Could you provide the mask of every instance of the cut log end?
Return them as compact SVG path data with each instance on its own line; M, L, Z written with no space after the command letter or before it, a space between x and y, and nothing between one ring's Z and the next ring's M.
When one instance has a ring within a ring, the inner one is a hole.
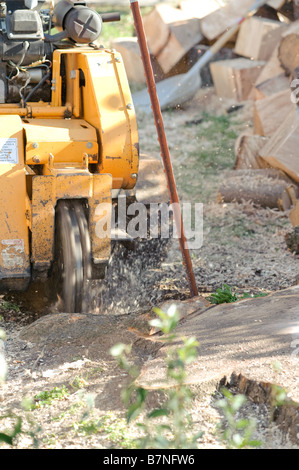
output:
M220 187L217 196L218 203L228 203L232 202L241 203L245 201L249 201L256 205L267 208L276 208L282 211L289 211L294 204L298 193L298 188L287 180L280 178L280 174L273 169L247 170L236 171L235 177L231 172L226 180Z

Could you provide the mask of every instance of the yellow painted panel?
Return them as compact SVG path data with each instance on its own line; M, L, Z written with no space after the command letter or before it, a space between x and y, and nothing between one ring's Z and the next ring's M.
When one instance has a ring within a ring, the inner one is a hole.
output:
M107 174L93 175L92 197L89 201L89 210L90 208L89 221L90 233L92 252L92 257L95 264L101 263L108 260L111 252L111 225L112 203L111 199L112 179L111 175Z
M82 54L78 59L85 76L86 85L83 91L84 113L84 118L95 126L99 128L102 147L101 152L100 173L110 173L113 177L113 188L119 188L130 189L135 186L138 169L139 153L136 117L124 67L120 55L106 52L101 54ZM91 109L91 99L96 105Z
M65 198L63 199L82 198L88 198L92 197L92 174L88 173L85 175L72 174L70 169L69 174L65 175L59 174L56 179L56 198L58 199Z
M23 140L23 133L21 120L19 116L0 116L0 222L0 278L18 277L29 276L30 265L29 262L29 251L28 228L26 217L26 179L24 163Z
M123 63L120 55L106 50L91 51L82 49L76 51L68 50L54 52L53 72L55 79L55 89L53 93L53 105L61 106L61 79L59 73L62 56L65 64L68 94L67 100L74 99L80 95L82 99L82 111L75 102L76 113L80 111L83 118L98 130L100 161L99 169L100 173L111 174L113 178L113 188L131 189L135 186L138 169L139 154L137 124L133 103ZM74 88L78 82L70 77L77 77L78 69L84 74L84 86L81 86L79 94Z
M34 268L44 269L49 268L53 258L54 238L54 229L56 196L55 191L55 176L34 176L32 183L32 260Z
M112 179L111 175L92 174L88 172L72 173L72 170L63 170L63 174L46 175L33 177L32 220L32 260L34 268L40 269L49 268L53 259L54 247L55 217L55 208L57 200L79 198L88 200L89 212L89 222L92 251L92 257L95 263L107 261L110 254L111 193ZM97 209L101 203L108 203L109 208L108 221L109 230L106 237L96 232L100 217Z
M54 156L54 163L69 162L76 162L81 164L86 154L90 163L96 163L98 160L98 145L96 132L95 128L83 120L72 119L68 120L56 119L28 119L23 123L27 141L26 150L26 160L27 164L42 163L48 163L50 153Z

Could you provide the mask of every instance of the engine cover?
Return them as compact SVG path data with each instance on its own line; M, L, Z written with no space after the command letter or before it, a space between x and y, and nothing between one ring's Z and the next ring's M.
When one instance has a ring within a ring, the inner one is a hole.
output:
M33 40L43 39L43 27L40 15L38 13L36 10L32 10L20 9L12 12L6 16L6 23L7 37L10 39L35 39Z

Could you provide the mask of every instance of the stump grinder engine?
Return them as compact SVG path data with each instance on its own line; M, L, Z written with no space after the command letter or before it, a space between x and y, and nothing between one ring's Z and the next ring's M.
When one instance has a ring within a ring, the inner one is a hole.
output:
M44 10L38 0L8 0L0 4L0 242L0 293L26 291L33 281L53 278L65 312L81 312L88 280L103 278L111 250L110 229L113 197L114 192L133 189L137 180L139 158L137 127L133 103L122 59L119 53L94 44L101 32L103 22L117 20L114 14L100 15L87 7L84 2L59 1L51 10Z

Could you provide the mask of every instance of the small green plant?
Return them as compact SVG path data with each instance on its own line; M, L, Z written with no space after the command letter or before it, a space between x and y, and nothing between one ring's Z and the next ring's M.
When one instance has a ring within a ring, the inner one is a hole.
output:
M20 312L20 310L19 306L15 304L11 301L8 301L2 300L0 306L1 304L1 308L5 310L11 310L16 312Z
M228 448L242 449L252 447L260 447L262 443L257 440L251 438L256 429L256 422L253 418L245 419L243 418L237 419L236 415L246 402L246 397L240 394L234 395L224 387L221 391L224 397L224 398L216 402L216 406L223 411L224 418L218 426L219 430L221 429L221 437Z
M236 294L232 292L232 291L231 287L226 284L224 284L222 288L218 288L215 293L211 294L210 298L209 299L211 303L216 304L229 303L236 302L238 299Z
M88 436L92 434L95 434L99 432L99 421L97 420L89 419L87 420L82 420L79 422L74 423L73 426L77 434L83 436Z
M250 294L246 292L239 298L239 300L243 300L249 298L253 298L264 297L268 295L267 293L263 292L256 294Z
M128 428L126 420L118 417L115 413L109 411L106 415L99 417L94 417L94 396L90 394L84 394L82 390L80 390L80 405L84 405L85 409L80 419L73 423L73 428L76 434L77 435L86 437L95 434L99 434L112 443L112 445L121 448L132 448L136 446L130 434L130 428Z
M99 421L100 431L112 442L114 447L125 448L136 448L136 443L133 437L134 433L130 426L128 427L126 419L121 418L117 416L112 412L108 412L107 414L101 417Z
M129 430L125 419L120 419L111 412L101 417L96 419L91 417L80 421L73 424L74 429L77 435L84 436L89 436L93 434L101 434L104 438L108 440L112 443L113 447L116 446L119 448L132 448L137 447L132 437L130 437L130 430Z
M28 412L32 410L32 401L29 399L23 399L21 405L22 409L27 412L24 417L19 416L12 412L9 412L8 414L0 416L0 420L7 420L11 428L0 433L0 446L2 442L3 443L14 446L16 440L19 436L24 435L30 437L34 448L38 448L39 444L39 434L41 431L41 427L34 422Z
M197 356L197 350L198 344L195 338L182 338L182 346L174 348L173 343L179 339L174 332L179 320L179 315L176 307L171 307L166 313L157 308L153 310L159 317L150 322L151 326L159 327L164 335L161 339L170 346L166 361L167 366L166 375L166 381L172 386L163 391L166 395L166 399L162 406L147 413L143 421L137 424L143 435L136 443L139 448L179 449L196 448L198 439L202 436L202 432L194 432L190 407L192 395L189 387L185 385L186 373L186 368L188 364L192 363ZM138 374L136 368L129 363L128 356L130 349L127 345L119 344L111 349L111 353L117 360L120 366L127 371L133 380L131 384L122 394L125 404L129 406L127 416L128 423L145 411L147 391L143 388L135 385L135 380Z
M4 443L8 444L12 446L14 443L15 438L22 432L22 421L21 417L17 416L13 413L9 413L9 414L1 416L1 420L4 419L8 419L14 422L12 424L12 429L8 430L3 431L5 432L0 432L0 444Z
M88 387L88 383L83 377L77 376L70 382L70 386L74 389L78 390L86 387L87 385Z
M66 398L69 394L69 392L67 388L63 385L62 388L54 387L52 390L48 391L44 391L34 396L34 402L36 402L32 405L33 409L51 405L53 400L61 400Z
M231 303L235 302L239 300L244 300L248 298L254 298L266 296L268 295L267 293L263 292L256 294L253 295L246 292L241 295L243 296L239 296L237 293L233 292L231 287L226 284L224 284L222 288L218 288L215 293L211 294L210 298L209 296L209 301L213 304Z

